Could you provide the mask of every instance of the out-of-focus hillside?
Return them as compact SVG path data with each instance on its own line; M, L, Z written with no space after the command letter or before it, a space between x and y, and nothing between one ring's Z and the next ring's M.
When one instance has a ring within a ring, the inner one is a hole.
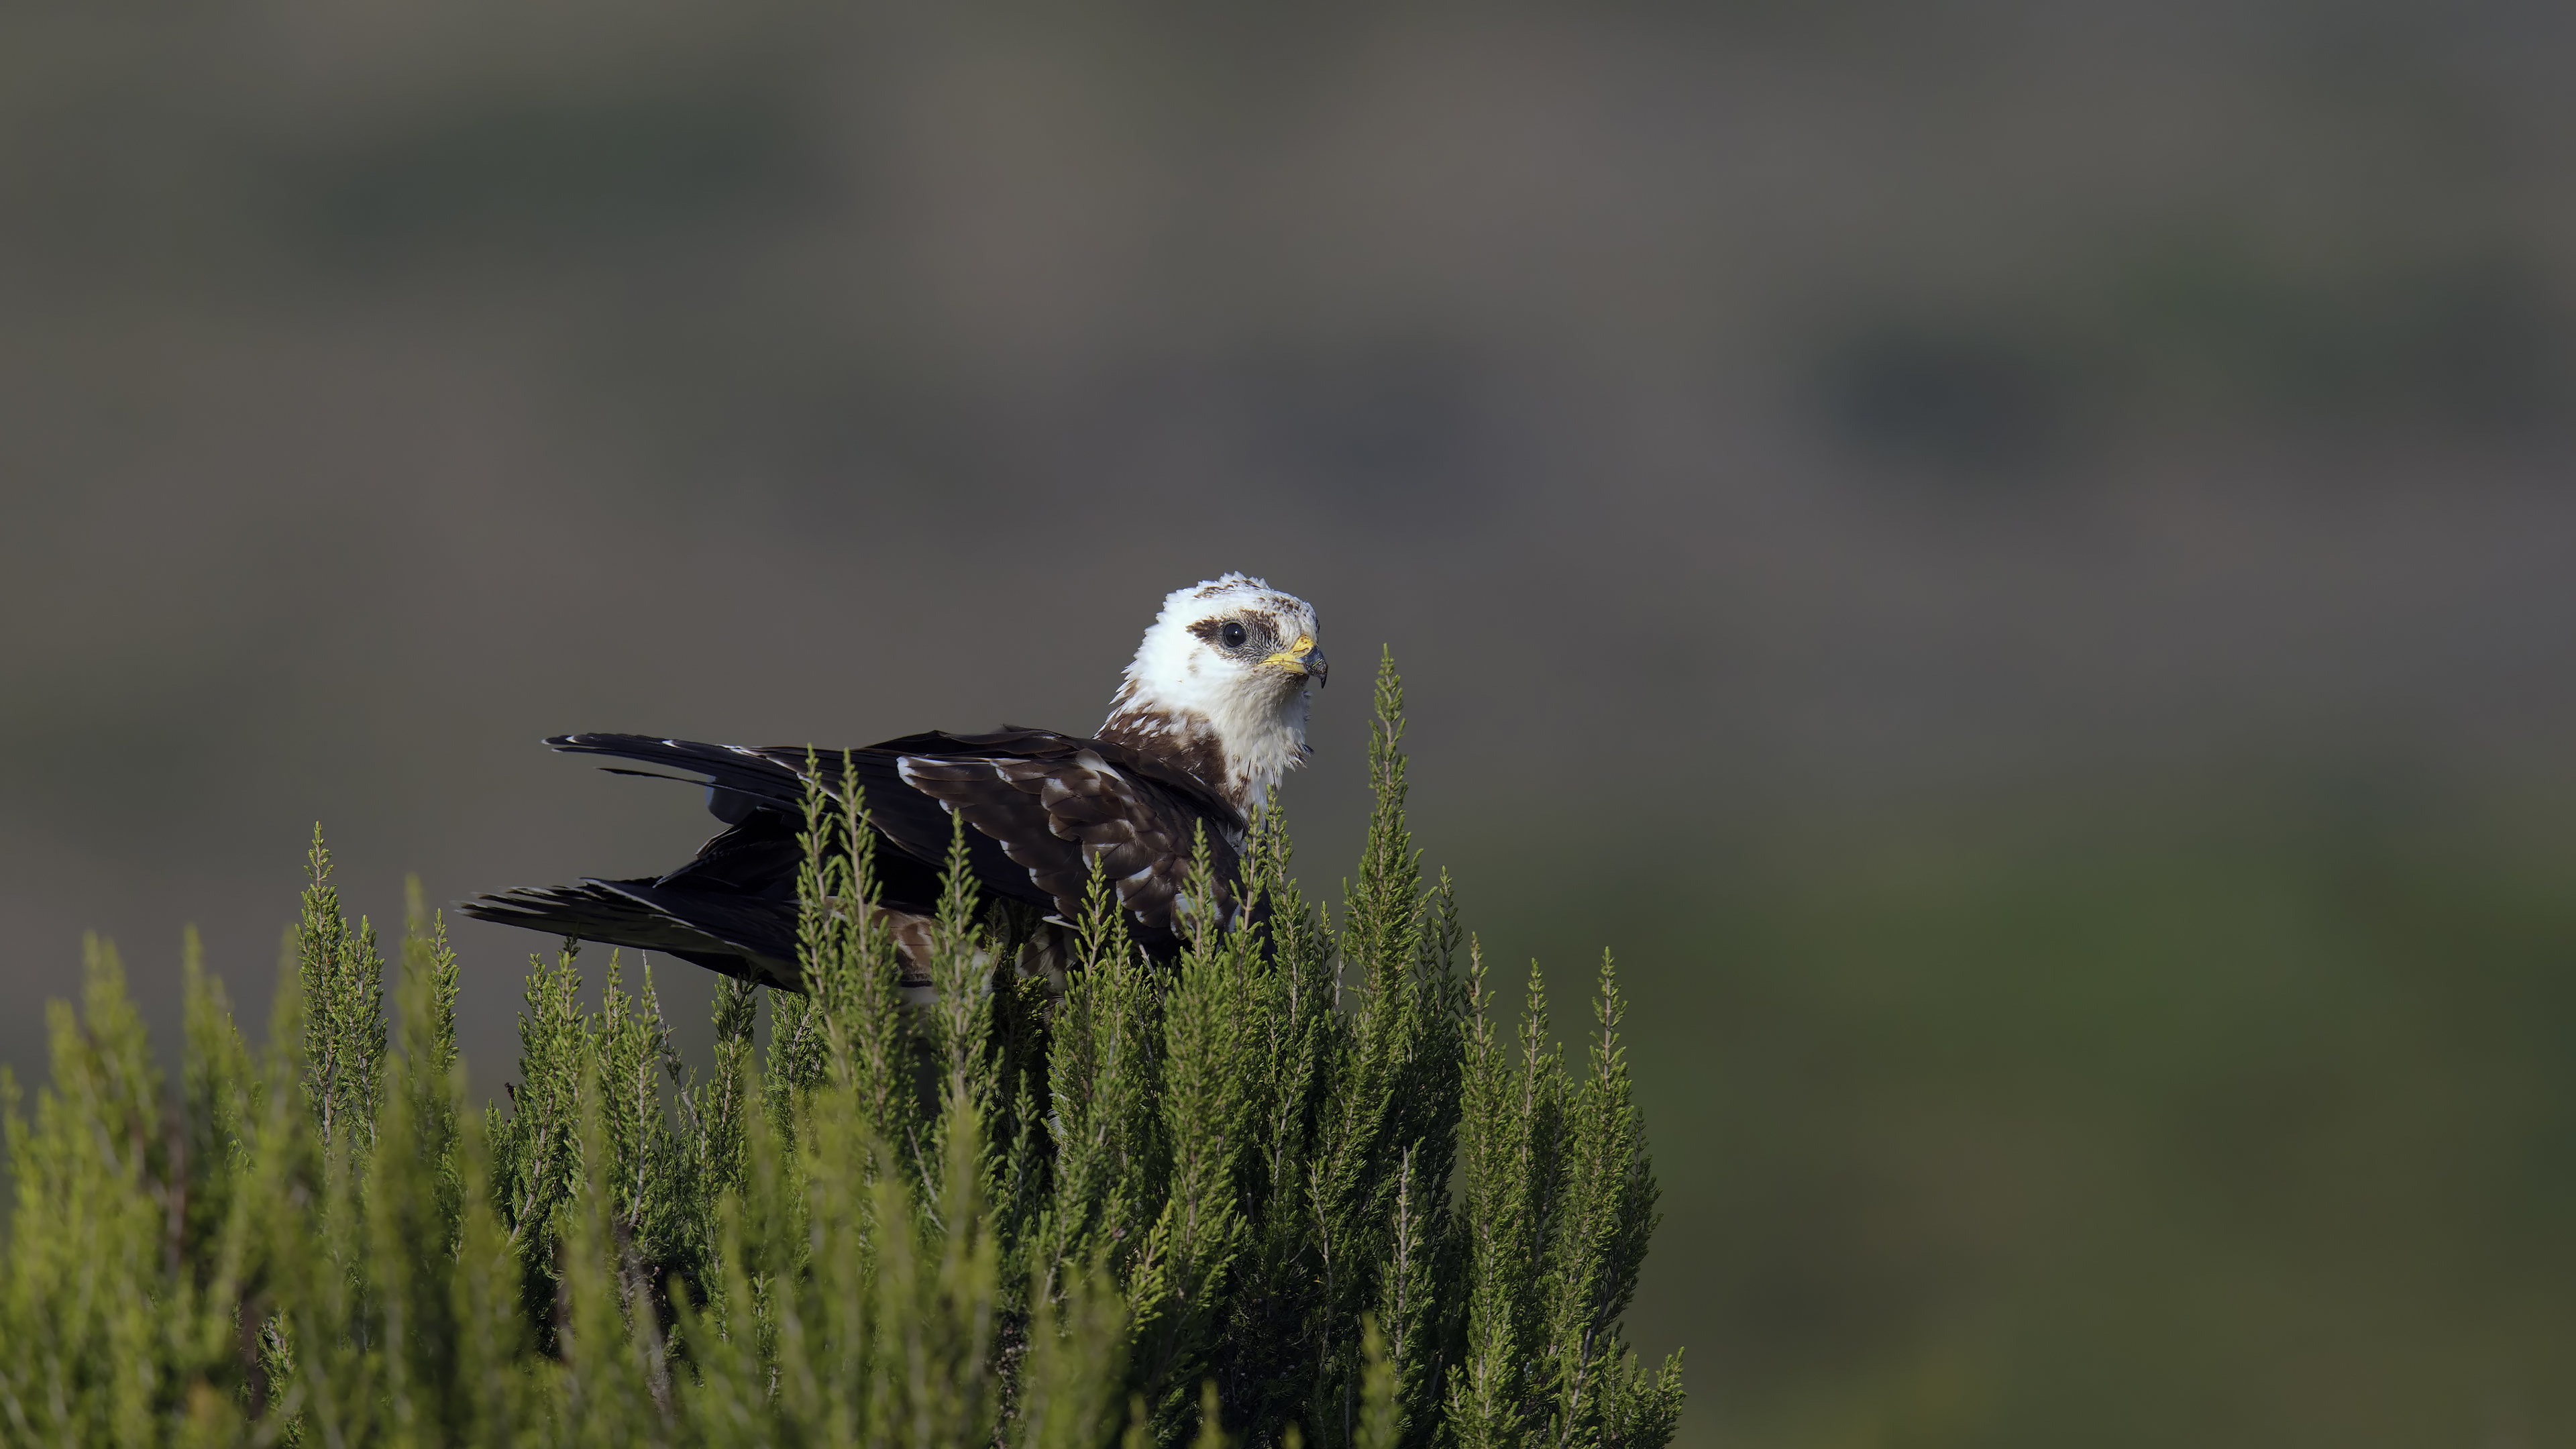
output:
M1165 589L1241 567L1315 600L1346 681L1391 642L1413 687L1419 824L1508 953L1544 945L1567 1013L1588 950L1619 945L1640 998L1639 1074L1670 1186L1643 1341L1693 1345L1692 1444L2534 1442L2561 1435L2571 1270L2552 1236L2576 1142L2561 1051L2567 860L2547 825L2576 767L2576 437L2576 104L2561 75L2573 21L2539 7L2411 3L1309 6L1273 17L1168 4L907 11L772 0L31 3L0 7L0 1055L33 1076L44 998L73 990L83 928L117 936L166 1040L183 922L257 1010L311 821L327 822L356 905L390 917L407 869L435 896L668 865L706 829L687 798L547 756L539 735L591 727L826 745L1007 720L1085 728ZM1316 768L1291 788L1310 881L1338 879L1359 833L1360 691L1318 701ZM467 1053L490 1086L508 1070L522 939L465 926Z
M1633 1325L1641 1342L1689 1344L1702 1441L1747 1445L2548 1444L2576 1423L2569 1217L2576 1212L2576 1058L2565 1026L2576 1010L2576 842L2566 802L2469 821L2415 801L2247 786L2224 804L2155 793L1954 813L1936 822L1824 821L1710 862L1513 875L1499 846L1469 874L1468 902L1507 973L1542 957L1561 1029L1577 1030L1584 951L1614 941L1640 1006L1628 1023L1641 1096L1653 1110L1667 1215Z

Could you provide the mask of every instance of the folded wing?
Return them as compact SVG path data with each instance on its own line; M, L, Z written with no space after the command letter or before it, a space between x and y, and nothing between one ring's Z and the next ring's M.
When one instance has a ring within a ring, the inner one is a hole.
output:
M853 751L731 746L622 734L577 734L548 740L558 750L630 760L690 772L709 788L709 808L730 824L690 861L660 878L509 891L464 904L476 917L587 939L662 951L737 976L801 990L795 964L794 884L808 776L839 798L856 786L881 841L876 870L878 902L899 918L933 911L956 818L966 822L968 863L984 893L1038 908L1063 921L1077 920L1090 871L1106 872L1140 944L1159 955L1175 945L1174 921L1199 840L1205 840L1222 908L1231 895L1244 821L1228 803L1186 773L1114 744L1025 728L981 735L920 734Z

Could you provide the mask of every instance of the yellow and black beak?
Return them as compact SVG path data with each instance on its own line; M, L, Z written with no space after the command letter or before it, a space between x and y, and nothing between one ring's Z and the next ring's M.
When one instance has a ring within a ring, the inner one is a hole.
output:
M1325 654L1317 647L1311 635L1300 635L1291 647L1266 657L1264 663L1297 674L1312 677L1319 686L1325 685L1328 668Z

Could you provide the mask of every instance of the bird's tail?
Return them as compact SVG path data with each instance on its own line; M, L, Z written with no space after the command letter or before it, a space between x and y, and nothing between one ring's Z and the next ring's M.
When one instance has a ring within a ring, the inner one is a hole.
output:
M660 886L651 880L586 880L575 886L519 888L458 903L460 910L471 917L599 943L664 953L720 973L787 990L802 991L805 983L795 963L793 904Z

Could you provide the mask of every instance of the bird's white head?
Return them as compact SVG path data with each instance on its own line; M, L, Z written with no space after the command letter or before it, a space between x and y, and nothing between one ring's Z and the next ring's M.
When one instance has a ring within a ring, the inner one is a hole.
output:
M1306 757L1307 684L1324 684L1327 670L1313 606L1256 578L1229 572L1217 579L1171 592L1125 673L1101 737L1157 757L1195 776L1248 814L1259 809L1269 789Z

